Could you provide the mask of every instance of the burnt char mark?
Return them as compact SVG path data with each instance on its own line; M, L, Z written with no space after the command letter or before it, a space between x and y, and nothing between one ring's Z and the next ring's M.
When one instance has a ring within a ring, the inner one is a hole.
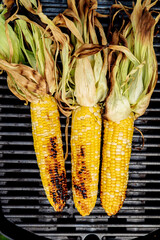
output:
M57 148L57 137L55 136L50 138L50 143L48 147L50 154L50 156L48 164L48 169L50 177L50 190L51 188L50 195L52 196L54 204L60 204L62 201L64 204L67 197L67 188L66 173L64 167L64 166L57 158L58 149ZM62 205L60 208L61 209Z
M90 198L90 187L88 186L88 182L92 182L91 174L89 169L87 168L86 161L85 156L86 158L85 150L86 149L82 146L81 145L77 152L77 157L76 170L75 168L76 173L76 177L73 177L73 188L74 188L77 195L81 195L83 198L84 199Z
M23 75L24 71L22 70L24 69L20 69L20 75L24 76Z
M52 138L50 138L51 147L51 151L52 153L53 154L49 155L55 159L57 158L57 152L56 147L57 149L57 142L56 144L57 137L56 136Z
M87 167L83 166L82 167L78 173L81 174L87 169L85 168Z
M151 34L151 30L155 23L155 21L150 12L145 8L144 8L142 13L140 12L141 15L139 17L140 20L138 24L139 30L140 34L141 32L142 39L146 39L147 37L150 38Z
M32 71L32 75L34 76L38 75L37 74L36 70L33 69Z
M55 191L53 189L52 191L52 187L50 191L50 196L52 196L53 201L56 205L57 204L57 200ZM54 174L52 169L49 169L50 180L53 185L54 185L55 181L53 175L54 177L53 173Z
M80 151L78 151L77 156L78 158L83 157L84 159L85 155L85 148L82 146L80 146Z
M57 137L55 136L53 137L51 137L50 140L51 143L56 141L54 140L57 140Z
M80 153L82 157L85 157L85 151L83 150L85 150L81 145L81 148Z
M86 167L84 166L82 166L81 171L82 172L86 170Z
M52 183L53 189L51 187L52 191L51 189L50 194L53 198L53 202L56 204L59 203L60 198L63 202L65 202L67 195L66 189L67 189L66 175L64 171L64 169L61 174L59 174L57 166L57 164L56 163L54 169L49 169L50 181ZM59 167L61 167L60 164Z
M50 117L48 113L47 115L47 119L50 120Z
M87 170L86 169L86 165L84 157L85 157L85 148L82 146L81 145L78 153L77 156L78 157L77 164L78 169L76 170L77 174L77 175L76 179L73 179L73 185L78 195L80 193L82 195L83 199L87 199L88 198L87 193L86 186L85 188L85 183L86 177L85 179L86 173L89 177L88 173L89 174Z
M79 185L74 184L74 186L75 190L81 193L84 200L85 199L87 198L87 192L85 188L84 183L82 183Z

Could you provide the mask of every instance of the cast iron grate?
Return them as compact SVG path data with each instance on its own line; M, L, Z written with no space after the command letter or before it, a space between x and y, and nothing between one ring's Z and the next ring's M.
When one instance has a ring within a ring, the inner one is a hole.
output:
M65 207L62 213L56 213L47 201L41 182L34 152L32 139L29 106L25 106L22 102L12 95L7 86L6 81L6 74L0 75L0 195L2 212L5 218L20 227L30 231L39 236L43 236L49 239L84 239L91 234L97 235L99 239L103 239L130 240L147 234L159 228L160 228L160 125L160 79L158 82L150 103L150 105L145 114L136 121L135 125L143 132L145 139L145 145L143 150L139 151L133 148L130 166L130 175L126 199L123 207L116 216L109 218L101 207L99 196L95 207L90 216L85 217L81 217L75 208L72 200L71 185L71 176L70 153L66 163L67 174L69 193L69 198ZM46 1L42 1L44 12L51 18L63 11L67 5L66 0L52 1ZM109 8L114 1L103 0L99 2L98 10L102 13L109 13ZM155 48L159 67L160 63L160 34L158 33L155 38ZM136 131L134 131L133 146L135 147L140 145L142 141L140 134ZM61 116L63 139L65 145L64 137L65 118ZM157 3L155 10L160 10L160 3ZM122 3L131 5L131 1L127 2L123 0ZM160 30L160 23L156 29ZM103 20L104 28L107 25Z

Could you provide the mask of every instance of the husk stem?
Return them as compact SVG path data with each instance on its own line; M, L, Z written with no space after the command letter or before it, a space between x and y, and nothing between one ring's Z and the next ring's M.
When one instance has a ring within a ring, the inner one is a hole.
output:
M144 1L138 0L134 6L131 15L130 13L130 9L120 4L115 4L112 8L117 8L120 14L124 10L129 19L129 23L125 22L124 26L118 31L111 33L112 37L109 56L110 56L110 64L109 68L110 75L111 89L106 101L106 108L104 117L115 122L119 122L129 116L133 111L135 119L144 114L149 104L151 96L155 87L158 78L157 67L157 62L155 52L153 46L154 31L156 23L158 22L160 14L155 20L152 16L152 12L149 12L150 9L157 1L151 4L151 1ZM124 47L124 40L122 43L122 35L128 45ZM114 14L113 19L117 18Z
M62 67L62 77L59 90L59 95L62 101L66 103L71 109L77 106L94 106L96 103L104 101L107 93L107 83L106 79L107 67L107 57L108 49L103 47L107 45L107 42L103 28L101 24L96 17L100 15L96 12L97 6L97 1L81 0L76 4L75 0L67 0L68 8L63 13L58 15L54 20L55 25L61 27L65 28L68 30L71 41L71 49L67 48L62 49L61 55ZM98 30L101 37L101 42L98 41L96 29Z

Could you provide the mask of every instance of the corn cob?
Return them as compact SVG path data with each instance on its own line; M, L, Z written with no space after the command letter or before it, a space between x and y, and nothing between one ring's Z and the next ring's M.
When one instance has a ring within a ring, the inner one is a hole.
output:
M149 11L151 7L155 5L157 1L154 1L151 5L151 0L145 1L137 0L130 15L129 8L117 3L111 7L125 11L129 17L129 22L123 22L123 27L118 31L112 32L112 25L118 12L113 16L113 20L110 27L111 38L111 43L117 45L109 45L110 50L109 79L111 87L109 95L106 99L104 119L104 129L103 150L102 159L101 182L101 194L100 192L101 202L103 207L109 216L116 214L122 206L124 202L128 179L128 171L131 152L131 148L134 125L134 120L143 115L149 105L150 99L156 84L157 78L157 63L153 45L153 40L154 28L160 17L160 14L154 19ZM115 51L116 55L112 56Z
M72 159L71 157L72 169L72 185L73 197L75 206L82 216L89 215L93 208L94 208L97 197L98 187L99 172L100 152L101 127L101 119L100 108L98 105L94 107L79 107L73 111L72 116L71 141L71 153Z
M27 9L26 13L30 16L34 14L31 21L22 14L19 15L19 1L16 0L17 10L13 15L12 7L15 8L14 1L11 1L11 5L7 2L8 9L4 9L4 15L8 18L7 23L10 20L14 21L14 31L8 23L7 29L3 15L2 20L0 14L0 21L5 27L1 28L3 35L5 44L0 52L0 68L6 71L8 75L7 79L10 90L20 99L31 103L31 113L32 127L34 146L43 186L49 201L56 211L62 211L65 203L67 192L67 187L65 167L62 144L60 125L58 108L55 99L51 96L56 92L58 85L59 72L56 64L60 43L63 50L63 43L68 44L65 36L58 27L41 12L41 7L40 2L36 2L35 0L32 6L33 1L20 1L20 5ZM47 27L50 31L47 32L43 27ZM18 47L15 49L15 42Z
M50 203L56 211L62 211L63 207L64 207L67 193L66 173L65 168L65 164L63 156L63 150L61 134L59 117L59 113L57 108L57 104L54 98L48 95L42 101L36 102L32 102L31 105L32 132L33 134L34 146L41 177L42 183L47 197Z
M102 25L101 25L96 16L99 14L94 11L97 7L97 2L84 0L80 1L68 0L68 9L62 14L57 17L54 22L58 24L61 22L62 26L68 28L71 33L71 43L75 46L71 56L69 50L61 53L63 71L61 82L60 96L72 111L71 145L72 180L72 189L75 206L82 216L89 215L96 203L98 189L100 154L101 126L101 116L99 103L105 100L107 92L106 71L107 73L107 52L108 50L99 45L97 34L95 29L99 30L102 45L106 45L107 43ZM103 49L103 55L102 55L99 48Z
M132 113L127 119L120 121L120 123L104 120L104 130L102 156L103 158L101 172L101 190L100 195L102 207L103 207L109 216L114 215L119 211L122 206L125 199L126 192L128 180L128 171L130 159L131 151L132 139L134 127L134 119Z

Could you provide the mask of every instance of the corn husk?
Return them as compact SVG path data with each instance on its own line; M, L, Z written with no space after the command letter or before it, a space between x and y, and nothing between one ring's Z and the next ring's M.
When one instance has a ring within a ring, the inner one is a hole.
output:
M1 45L0 50L0 69L6 71L7 73L7 80L8 86L12 93L18 97L19 99L24 100L27 102L30 101L34 101L38 98L39 98L46 93L46 86L45 82L43 78L40 74L30 67L23 64L21 63L25 63L25 58L23 54L21 49L19 40L16 34L10 25L5 21L4 14L7 10L3 9L0 15L0 29L1 33L0 44ZM15 49L14 50L11 55L11 49Z
M65 28L69 31L70 35L71 43L72 44L70 49L64 48L61 53L61 58L63 70L62 71L62 78L59 92L60 92L62 101L63 101L72 108L73 107L78 105L83 106L94 106L96 103L104 101L107 93L107 83L106 79L107 67L107 54L108 50L103 47L107 45L107 42L104 31L102 26L97 18L98 14L96 11L97 7L97 1L92 1L82 0L77 3L73 0L67 0L68 8L63 13L58 15L54 20L55 25ZM101 37L101 42L99 42L97 38L96 27Z
M123 9L129 17L129 23L124 24L120 31L115 31L112 35L112 42L110 43L115 43L117 45L111 44L110 47L110 65L114 65L110 69L110 73L111 89L108 97L106 101L106 111L104 117L107 119L117 122L119 122L129 116L132 111L134 113L135 119L142 115L145 111L149 104L151 96L155 87L158 75L157 72L157 62L153 46L153 42L154 32L155 26L159 19L159 14L156 19L153 18L150 9L157 1L151 4L151 1L145 1L137 0L135 5L131 14L129 13L129 9L121 4L115 4L112 8L117 8L122 11ZM127 46L122 46L122 39L126 42ZM114 59L116 53L116 61Z
M10 21L18 18L22 19L27 22L35 24L42 30L44 30L45 29L47 37L51 37L57 44L60 43L63 45L66 41L66 38L64 34L62 34L61 30L56 26L55 25L52 20L49 19L42 11L42 5L41 5L39 0L3 0L3 2L7 7L8 10L6 14L7 21ZM15 3L17 7L17 8L15 12L14 11L14 15L12 11L14 6L15 9Z
M7 80L9 89L16 95L19 99L32 102L33 101L35 101L45 95L47 91L46 88L46 83L44 78L36 71L28 66L27 66L23 64L18 64L8 63L7 61L3 60L0 59L0 69L2 69L7 72L8 75Z
M53 94L55 92L56 88L57 71L56 66L56 60L56 56L53 56L52 51L53 43L51 39L46 37L41 29L39 29L36 25L32 24L33 23L28 24L23 20L16 20L16 31L20 41L20 45L31 67L39 72L45 78L49 93ZM29 47L29 49L26 49L26 43ZM24 38L23 36L25 36L25 40Z
M8 33L6 38L7 40L6 47L1 48L2 52L8 50L9 57L0 57L0 68L6 71L8 75L7 79L10 90L18 97L22 100L24 100L27 102L37 101L47 94L54 94L56 90L58 81L59 75L57 67L57 58L59 51L59 45L61 44L63 49L63 39L66 39L65 35L61 32L62 31L51 22L42 12L40 3L37 5L36 1L17 1L17 8L16 12L12 16L11 13L12 5L15 1L4 1L8 4L8 9L4 9L3 18L6 17L6 12L8 17L6 21L4 18L4 31L12 30L13 35L17 41L12 37L12 39ZM45 19L47 19L49 26L47 24L45 29L36 22L32 21L24 15L18 15L19 4L23 4L22 8L24 7L34 15L43 14ZM54 36L50 32L48 36L48 29L51 25L55 26L62 38L62 42L56 42L58 41L55 36L57 36L56 31L54 32ZM8 23L12 20L15 26L13 30ZM13 61L16 54L20 59L16 60L18 61ZM21 51L25 57L20 58ZM28 71L28 76L23 74ZM68 43L66 40L65 42L66 46ZM15 65L14 63L19 63Z

